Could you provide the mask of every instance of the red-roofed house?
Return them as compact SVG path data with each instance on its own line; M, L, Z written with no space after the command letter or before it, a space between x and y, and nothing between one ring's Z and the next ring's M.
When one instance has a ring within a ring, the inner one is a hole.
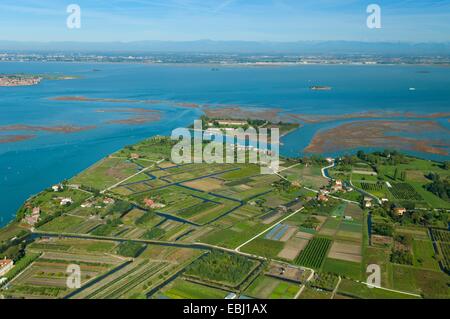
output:
M13 268L14 264L13 260L8 259L4 258L3 260L0 260L0 277L5 275Z

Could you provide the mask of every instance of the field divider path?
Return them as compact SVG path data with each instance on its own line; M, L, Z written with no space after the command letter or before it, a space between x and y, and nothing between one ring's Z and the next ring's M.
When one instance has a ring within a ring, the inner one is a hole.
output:
M342 281L342 279L340 275L338 278L338 282L336 286L333 291L330 299L334 299L336 294L337 294L337 292Z
M266 233L274 228L286 220L294 216L303 210L304 210L304 207L303 207L298 210L279 221L262 232L252 238L236 248L235 251L238 252L239 252L241 248L248 244L262 235Z
M298 163L293 165L289 167L288 167L278 170L278 173L280 173L286 170L288 170L296 167L302 165L301 163Z
M294 298L295 299L299 299L300 295L302 294L306 287L306 284L312 280L314 278L315 272L313 269L307 268L305 269L309 269L311 273L310 275L305 282L301 287L300 289Z
M164 160L164 159L161 160L156 162L152 165L146 168L145 168L138 172L132 175L117 183L109 187L102 191L101 190L101 194L103 194L108 191L120 185L134 177L151 169L155 167L155 165L157 165L165 161Z
M407 295L415 297L422 298L422 296L421 295L408 292L392 289L387 288L379 286L374 286L362 281L355 281L357 282L365 285L370 288L379 289L391 292Z

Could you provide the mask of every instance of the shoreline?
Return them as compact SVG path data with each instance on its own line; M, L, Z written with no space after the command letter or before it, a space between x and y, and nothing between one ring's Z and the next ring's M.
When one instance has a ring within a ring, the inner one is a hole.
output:
M325 156L326 152L316 153L309 153L305 151L312 143L315 136L314 136L309 145L303 150L306 154L302 155L293 156L295 157L280 154L280 159L285 159L292 158L297 159L301 158L305 156L309 157L315 155ZM425 159L437 163L442 163L442 161L430 159L426 157L427 152L422 152L424 156L409 154L407 149L401 149L400 151L411 157L421 159ZM285 146L281 139L299 130L304 126L300 125L299 127L293 128L287 131L280 135L280 147ZM12 219L2 226L0 224L0 230L6 227L15 222L15 219L17 212L10 214ZM345 150L347 153L354 154L362 147L353 147L353 148ZM90 166L78 172L74 175L66 179L72 178L88 169L97 164L95 163ZM104 158L108 158L113 154L123 149L123 146L113 152L105 156ZM154 135L143 139L136 143L140 143L148 139L154 138L161 135ZM24 203L28 200L40 194L38 193L28 196ZM29 135L28 139L36 137L35 135ZM338 152L342 152L343 150L339 150ZM3 220L6 217L2 216ZM350 122L353 123L359 123L357 122ZM427 154L433 154L432 152ZM373 148L378 148L377 146ZM448 153L446 155L448 158ZM1 145L1 139L0 142Z
M116 65L120 64L127 65L136 65L159 66L177 66L184 67L195 66L202 67L200 66L209 67L283 67L296 67L319 66L349 66L362 67L360 66L369 67L391 66L404 67L446 67L446 68L450 67L450 63L443 64L435 63L379 63L375 64L353 63L277 63L268 64L264 63L260 64L256 63L229 63L225 64L219 63L189 63L185 62L181 63L174 63L166 62L162 63L134 62L112 62L90 61L21 61L0 61L0 63L19 63L23 64L25 63L30 64L34 63L45 64L74 64L87 65L91 64L106 65Z

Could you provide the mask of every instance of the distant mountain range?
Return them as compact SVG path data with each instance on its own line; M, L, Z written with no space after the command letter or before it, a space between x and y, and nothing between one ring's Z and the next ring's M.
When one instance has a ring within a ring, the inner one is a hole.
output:
M96 53L100 52L121 53L153 53L157 52L184 53L211 53L264 54L333 55L346 54L414 55L450 55L450 42L444 43L417 43L395 42L366 42L344 41L310 41L288 42L264 42L242 41L223 41L199 40L197 41L147 41L125 42L30 42L0 41L0 51L7 52L61 52L84 53L89 52Z

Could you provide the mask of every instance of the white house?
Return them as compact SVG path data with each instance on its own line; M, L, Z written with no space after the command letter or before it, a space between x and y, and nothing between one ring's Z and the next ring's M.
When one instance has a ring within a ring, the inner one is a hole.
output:
M53 184L52 189L54 192L58 192L62 190L63 190L64 186L63 188L63 185L59 184L55 185L54 186Z
M364 207L367 208L371 208L373 205L372 201L374 200L370 197L365 197L364 200Z
M70 198L62 198L60 202L61 207L62 206L64 206L68 205L73 204L73 200Z

